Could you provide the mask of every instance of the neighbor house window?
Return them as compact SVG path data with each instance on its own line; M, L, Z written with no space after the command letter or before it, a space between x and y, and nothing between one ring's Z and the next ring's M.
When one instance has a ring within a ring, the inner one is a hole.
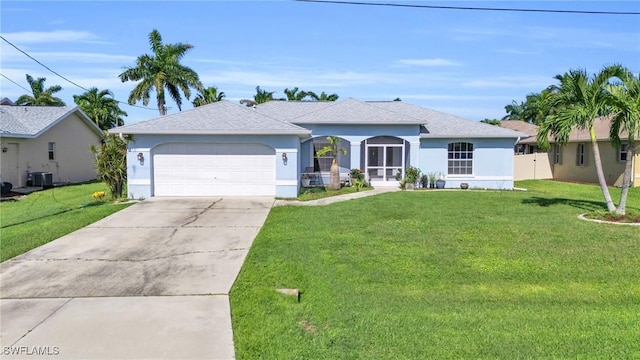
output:
M586 144L580 143L577 147L577 163L575 163L579 166L586 166L587 164Z
M626 162L627 160L627 156L628 144L621 144L621 145L618 150L618 161L621 162Z
M556 164L562 164L562 150L560 145L556 144L554 144L553 147L553 163Z
M51 160L55 160L55 142L49 142L48 145L48 159Z
M469 175L473 174L473 144L464 142L448 143L448 175Z

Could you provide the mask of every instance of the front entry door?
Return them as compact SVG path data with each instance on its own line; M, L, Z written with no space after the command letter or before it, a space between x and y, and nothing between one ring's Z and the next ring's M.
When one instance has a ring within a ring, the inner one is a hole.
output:
M367 144L367 168L366 170L372 183L377 182L385 182L396 181L396 176L399 172L401 177L405 175L403 173L404 169L403 165L405 161L404 156L404 143L399 144Z

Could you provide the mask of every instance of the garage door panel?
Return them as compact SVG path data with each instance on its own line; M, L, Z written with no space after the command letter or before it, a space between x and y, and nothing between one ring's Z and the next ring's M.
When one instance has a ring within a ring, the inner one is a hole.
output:
M162 145L153 150L154 184L154 196L239 196L243 195L252 196L266 195L275 196L275 151L267 146L256 144L188 144L176 143Z

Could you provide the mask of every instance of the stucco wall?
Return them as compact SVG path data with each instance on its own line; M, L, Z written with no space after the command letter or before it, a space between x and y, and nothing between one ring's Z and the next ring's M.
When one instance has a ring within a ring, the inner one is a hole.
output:
M420 141L420 158L419 167L423 173L436 172L447 174L448 162L448 144L452 142L468 142L474 145L473 175L445 175L446 188L459 188L461 183L468 183L470 188L505 189L513 189L514 173L514 159L513 148L515 139L464 139L460 138L438 139L425 138Z
M127 157L128 185L128 196L135 198L145 198L153 196L153 149L160 144L187 142L229 144L236 143L245 143L262 144L275 149L276 184L276 197L296 197L298 193L299 183L297 170L299 165L300 151L300 138L294 135L266 135L262 136L234 135L135 135L133 141L129 143ZM142 164L137 160L137 153L142 153L145 160ZM286 164L282 161L282 153L287 153L288 160Z
M66 118L59 122L37 138L33 139L1 138L2 145L9 144L17 144L17 171L12 171L18 175L14 180L4 175L6 171L5 167L11 162L4 157L15 155L10 153L1 153L2 171L3 180L12 182L15 187L26 186L27 176L27 171L34 172L52 172L54 182L77 183L96 179L96 174L94 161L96 157L88 150L91 144L100 145L100 137L80 118L73 112ZM48 142L55 142L55 159L49 161L48 148ZM12 145L9 149L15 149Z
M586 166L577 166L577 153L578 143L569 143L562 147L562 164L553 164L553 173L555 179L561 180L590 183L598 183L593 157L593 150L590 142L584 142L587 155L587 162ZM600 151L604 175L608 185L617 186L621 186L624 171L625 163L618 161L618 148L613 146L611 142L606 142L602 141L598 142ZM636 156L634 169L637 177L639 172L638 159L638 154ZM634 180L634 186L640 186L639 182ZM640 144L640 142L636 144L636 150Z

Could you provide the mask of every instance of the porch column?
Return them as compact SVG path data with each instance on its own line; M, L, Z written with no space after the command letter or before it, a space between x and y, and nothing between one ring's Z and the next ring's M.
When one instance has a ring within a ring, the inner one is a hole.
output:
M360 155L361 151L360 148L361 146L361 142L350 142L350 150L351 168L361 168L361 162ZM363 171L366 169L362 169Z
M420 160L419 162L419 158L420 150L419 152L420 142L418 141L416 142L409 142L410 148L410 159L409 164L414 167L419 168ZM425 169L420 169L423 170Z

